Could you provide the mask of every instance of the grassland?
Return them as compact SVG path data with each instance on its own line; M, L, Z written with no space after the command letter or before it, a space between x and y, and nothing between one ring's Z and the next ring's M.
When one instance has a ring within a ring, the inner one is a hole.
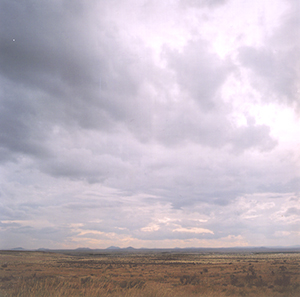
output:
M68 253L13 251L0 251L0 296L100 296L160 296L164 297L183 296L286 296L300 296L300 253L257 253L235 254L157 252L139 253L110 252L104 253Z

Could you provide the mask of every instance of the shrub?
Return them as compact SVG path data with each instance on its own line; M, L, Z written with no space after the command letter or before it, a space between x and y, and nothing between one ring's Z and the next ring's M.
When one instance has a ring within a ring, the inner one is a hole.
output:
M238 280L236 276L232 274L231 276L230 274L231 285L237 286L238 282Z
M85 284L91 282L91 277L83 277L85 278L81 278L81 284Z
M145 286L145 281L143 281L139 279L134 279L136 280L126 281L121 281L119 284L120 287L124 289L125 288L135 288L139 289L143 288L144 284Z
M194 285L199 284L200 280L199 279L196 275L191 276L189 275L184 275L180 277L180 281L183 285L192 284Z
M279 278L275 279L274 284L277 285L281 286L285 286L285 287L290 285L290 276L284 275L283 275Z

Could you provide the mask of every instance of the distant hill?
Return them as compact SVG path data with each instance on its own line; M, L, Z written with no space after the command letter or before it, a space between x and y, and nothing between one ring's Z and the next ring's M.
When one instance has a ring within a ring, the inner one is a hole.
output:
M132 250L136 250L136 249L130 246L125 248L121 248L116 246L111 246L105 249L108 250L124 250L128 251Z
M130 246L122 249L127 250L134 250L136 249Z
M107 248L105 249L107 250L119 250L122 248L115 246L111 246Z
M266 247L241 247L219 248L199 248L199 247L181 248L135 248L131 246L123 248L116 246L110 246L104 249L93 249L86 247L81 247L74 249L57 249L39 248L34 251L43 252L70 253L72 254L75 253L79 254L82 253L120 253L127 253L141 252L145 253L152 252L166 252L170 253L174 252L179 253L282 253L300 253L300 248L299 244L294 246L290 246L284 247L280 246ZM22 247L18 247L10 249L12 251L31 251Z

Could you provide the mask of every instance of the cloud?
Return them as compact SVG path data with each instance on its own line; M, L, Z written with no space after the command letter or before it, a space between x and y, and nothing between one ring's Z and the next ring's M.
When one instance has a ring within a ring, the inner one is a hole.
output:
M175 229L174 228L173 232L181 232L192 233L201 234L208 233L213 234L215 233L210 230L202 228L184 228L180 227Z
M51 121L55 120L70 125L78 125L83 128L106 128L110 125L112 120L117 121L122 120L126 117L132 115L131 106L136 105L135 95L137 91L139 78L134 75L135 57L120 43L118 31L111 30L96 20L92 10L101 9L103 3L86 5L81 13L73 13L66 6L55 3L44 3L31 1L27 6L31 6L32 10L25 5L19 4L10 12L10 5L4 2L2 11L8 10L12 17L8 18L3 12L2 25L1 39L1 58L0 63L3 76L17 83L26 85L27 90L39 90L39 102L30 102L37 114L43 113L43 117ZM87 18L91 19L90 23L84 22ZM17 19L17 23L12 20Z
M266 151L271 150L277 145L277 141L270 136L270 127L263 125L251 125L244 127L239 127L235 132L233 139L233 147L236 152L244 150L250 148L257 148L262 151Z
M243 11L232 1L174 1L169 4L145 1L125 1L120 4L104 1L36 1L18 2L4 0L0 5L0 120L1 238L5 238L5 246L48 247L107 246L111 245L172 246L259 244L278 244L277 230L287 235L287 244L295 241L299 184L299 122L294 106L297 102L297 31L296 2L291 2L283 17L277 6L265 4L270 10L259 17L256 4ZM254 18L250 26L247 19Z
M209 7L213 7L225 4L228 1L226 0L193 0L183 1L181 0L180 3L185 7L203 7L207 6Z
M151 225L141 228L141 231L146 232L151 232L156 231L160 229L160 226L156 224L149 224Z
M189 41L180 54L178 51L166 50L167 59L171 69L174 69L179 86L185 90L200 106L200 107L206 111L216 108L217 103L216 100L220 98L215 98L218 93L218 91L233 68L229 60L222 61L216 54L210 52L207 43L201 40L196 41Z
M286 212L285 216L296 215L294 216L299 216L300 214L300 209L295 207L290 207L292 208L289 208Z
M269 36L263 46L244 46L239 49L239 58L241 62L245 67L249 68L252 72L251 78L253 86L263 92L263 102L269 102L276 101L282 104L298 105L299 100L299 84L298 86L299 74L298 68L299 60L299 19L298 15L299 9L298 3L290 1L289 6L281 18L281 26Z
M272 94L275 94L275 100L279 100L279 102L288 103L295 102L297 94L298 83L297 79L298 75L297 67L294 62L298 60L298 55L295 48L288 51L279 50L277 51L273 48L264 48L242 47L239 52L241 62L253 71L253 74L252 78L254 86L262 90L265 94L264 99L266 102L274 100Z

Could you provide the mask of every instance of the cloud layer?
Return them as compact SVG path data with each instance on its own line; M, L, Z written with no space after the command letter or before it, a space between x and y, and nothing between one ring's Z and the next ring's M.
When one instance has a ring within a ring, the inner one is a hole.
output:
M11 248L16 246L62 248L83 246L104 247L111 245L145 247L270 245L289 244L299 244L300 157L299 152L299 5L297 1L276 1L272 4L255 1L245 10L233 1L172 1L167 5L160 2L127 0L118 4L113 1L30 1L21 2L3 0L0 5L0 152L1 179L0 202L0 248Z

